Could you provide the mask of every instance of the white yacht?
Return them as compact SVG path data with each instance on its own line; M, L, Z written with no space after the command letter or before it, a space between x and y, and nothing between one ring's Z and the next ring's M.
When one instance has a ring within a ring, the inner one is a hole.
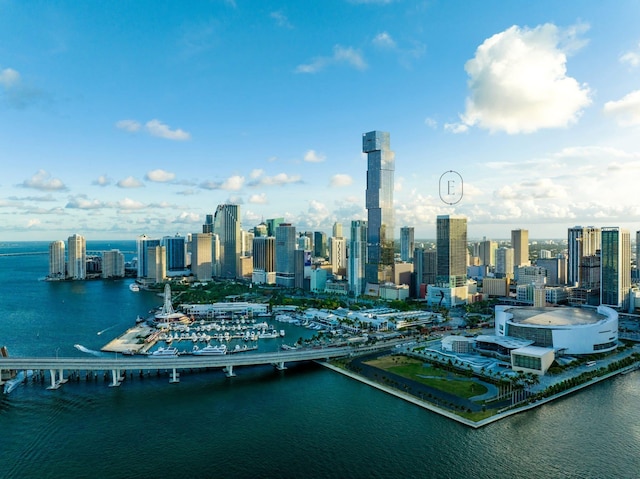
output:
M227 345L222 344L217 346L208 345L201 349L197 348L197 346L193 349L192 353L195 355L223 355L227 353Z
M177 348L173 347L167 347L165 348L161 347L152 353L151 352L151 357L174 357L178 355L178 351Z

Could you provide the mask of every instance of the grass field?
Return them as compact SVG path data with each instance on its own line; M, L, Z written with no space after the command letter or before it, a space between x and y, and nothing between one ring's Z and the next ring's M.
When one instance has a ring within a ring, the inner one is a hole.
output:
M478 383L463 375L455 373L431 366L426 366L419 360L403 356L396 356L392 355L379 358L367 362L366 364L376 367L382 370L392 372L402 377L416 381L439 390L467 399L487 392L487 388L483 385Z

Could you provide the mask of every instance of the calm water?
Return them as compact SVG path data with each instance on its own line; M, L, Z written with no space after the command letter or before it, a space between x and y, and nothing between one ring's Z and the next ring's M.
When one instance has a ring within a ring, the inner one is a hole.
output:
M89 477L145 478L161 474L181 477L322 478L417 477L442 478L640 478L640 374L633 373L593 387L576 395L474 431L310 363L278 372L269 367L237 369L238 377L229 380L220 371L183 375L179 385L169 385L167 377L135 377L118 388L109 388L104 381L69 383L54 392L37 383L19 387L9 395L0 395L0 477L28 478ZM7 345L11 355L80 356L75 343L95 351L133 324L135 317L162 303L153 293L130 293L127 280L110 282L48 283L37 280L47 273L48 255L0 257L0 345ZM48 248L46 243L0 245L0 253ZM133 242L113 243L108 246L132 251ZM306 331L287 331L290 342ZM89 243L89 250L107 247Z

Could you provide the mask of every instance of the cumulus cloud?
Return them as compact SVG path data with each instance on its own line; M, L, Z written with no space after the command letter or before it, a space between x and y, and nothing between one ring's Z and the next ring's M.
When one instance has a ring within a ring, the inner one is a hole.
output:
M462 123L445 123L444 126L445 131L447 131L456 134L463 133L467 132L469 127L466 124Z
M300 65L295 69L296 73L316 73L331 65L338 64L346 64L358 70L363 70L367 68L367 64L359 51L351 47L344 47L336 44L334 47L332 56L324 56L315 58L312 62Z
M8 89L17 86L20 82L21 77L19 73L15 69L7 68L0 71L0 85L6 89Z
M373 44L380 48L389 49L393 49L396 47L396 43L389 33L385 31L380 33L375 36L373 40Z
M202 221L201 215L191 212L181 212L171 223L178 224L200 224Z
M175 173L170 172L160 169L150 170L145 176L148 181L157 182L167 182L171 181L175 179Z
M145 208L144 204L138 201L133 200L129 198L124 198L124 199L117 202L117 207L122 210L139 210Z
M566 75L567 53L581 45L576 36L584 30L582 26L562 30L551 23L532 28L514 26L485 40L477 49L475 57L466 63L465 68L469 76L468 84L470 91L466 104L466 110L461 119L465 125L482 127L491 131L504 131L510 134L534 132L542 128L565 127L577 121L583 109L591 103L589 87Z
M46 191L62 191L68 189L60 179L51 177L50 173L42 169L41 169L30 178L25 180L18 186Z
M614 118L617 123L621 126L633 126L640 125L640 90L635 90L626 95L621 100L606 102L604 106L604 113L609 116Z
M286 16L281 12L280 11L270 12L270 17L275 21L278 26L283 28L292 29L293 27Z
M96 199L91 200L85 195L75 195L77 196L70 197L65 207L65 208L74 209L90 210L99 209L106 207L107 205L101 201Z
M123 179L117 182L117 186L121 188L135 188L144 187L144 184L137 179L131 176L128 177Z
M163 123L159 119L155 119L148 121L145 125L146 130L153 136L171 140L182 141L188 140L192 137L189 133L181 129L176 129L172 130L169 126Z
M282 186L287 184L298 183L302 182L300 175L289 175L285 173L280 173L273 176L262 176L248 183L248 186L254 187L257 186Z
M309 162L316 163L325 161L325 156L317 153L317 152L313 150L309 150L305 153L304 158L304 162Z
M106 175L100 175L97 179L92 182L92 184L103 187L112 184L113 180Z
M257 204L267 204L267 200L265 192L260 194L254 194L249 197L248 202L248 203Z
M438 123L435 119L428 117L424 120L425 125L429 127L430 128L435 129L438 127Z
M124 119L126 120L121 120L115 123L116 128L131 132L136 132L140 130L141 126L141 124L137 121L129 119Z
M255 169L251 171L250 175L249 175L251 179L256 179L260 177L265 174L264 170L260 169Z
M245 180L244 176L234 175L225 180L221 182L207 181L201 183L199 188L210 190L225 190L236 191L241 189L244 184Z
M7 198L10 200L15 201L24 201L47 202L51 202L56 201L56 197L55 199L51 194L48 194L44 196L37 196L17 197L13 196Z
M45 97L44 93L40 90L26 84L23 80L19 72L11 68L0 69L0 92L3 93L2 98L9 107L18 109L22 109L40 100Z
M623 53L619 58L620 63L625 63L633 67L637 67L640 63L640 44L635 51L630 51Z
M336 174L331 177L330 184L331 187L344 187L349 186L354 182L351 176L347 174Z

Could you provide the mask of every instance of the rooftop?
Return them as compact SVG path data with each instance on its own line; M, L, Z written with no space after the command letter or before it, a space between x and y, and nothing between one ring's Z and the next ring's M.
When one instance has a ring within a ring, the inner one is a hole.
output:
M518 308L511 308L504 310L514 315L512 321L518 323L525 325L550 326L567 326L590 325L606 319L604 315L597 313L596 310L580 308L539 308L522 307Z

